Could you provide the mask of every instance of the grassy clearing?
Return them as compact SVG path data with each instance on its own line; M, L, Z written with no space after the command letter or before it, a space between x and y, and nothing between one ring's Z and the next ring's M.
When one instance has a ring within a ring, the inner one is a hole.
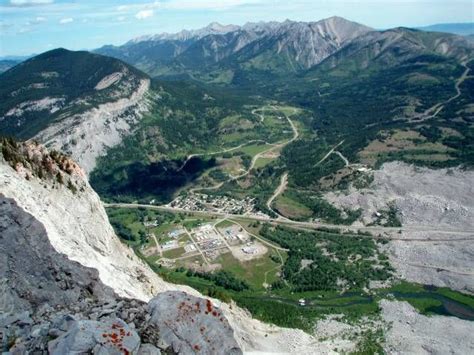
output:
M275 159L273 158L258 158L256 162L254 167L256 168L254 169L263 168L275 161Z
M272 147L266 144L256 144L254 145L249 145L244 147L238 150L240 151L252 157L253 157L257 154L269 149Z
M431 142L425 137L418 132L413 130L394 130L392 131L380 131L376 139L364 148L359 154L362 162L373 165L377 161L391 156L398 155L406 160L429 161L446 161L453 158L448 154L454 150L438 142Z
M245 280L254 290L262 290L265 279L265 273L267 273L267 283L273 283L277 278L276 274L279 270L278 269L279 264L270 259L271 251L268 251L263 257L254 260L242 262L233 257L232 253L227 253L220 256L216 261L222 265L223 270L229 271L241 279Z
M302 204L292 199L287 195L283 194L276 199L275 203L275 207L279 213L288 218L297 220L306 219L312 216L312 212L309 208Z
M180 247L181 248L178 248L170 250L163 252L163 257L171 259L174 259L179 257L183 255L185 251L184 248Z
M224 228L228 227L233 226L236 224L228 220L224 220L220 222L215 226L218 228Z

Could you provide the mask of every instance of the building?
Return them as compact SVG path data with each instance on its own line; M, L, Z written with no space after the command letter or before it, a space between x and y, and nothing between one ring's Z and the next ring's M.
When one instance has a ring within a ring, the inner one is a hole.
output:
M171 238L176 238L183 234L185 234L185 230L183 229L178 229L174 230L168 233L168 236Z
M245 246L247 247L243 247L242 250L245 254L253 255L257 254L257 248L253 247Z
M157 227L159 224L157 220L149 222L147 221L142 224L146 227Z
M179 247L178 242L174 240L173 241L169 241L161 245L162 250L164 251L174 249Z

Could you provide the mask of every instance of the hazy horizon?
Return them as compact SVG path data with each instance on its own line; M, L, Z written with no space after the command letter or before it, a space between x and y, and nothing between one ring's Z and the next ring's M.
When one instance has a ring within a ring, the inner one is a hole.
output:
M397 27L422 27L438 24L461 23L473 23L473 6L471 1L409 0L384 0L376 3L369 1L340 0L326 1L316 4L308 0L298 0L289 4L280 0L168 0L138 3L126 0L105 0L98 2L87 0L81 2L69 0L0 0L0 27L1 31L0 56L25 56L55 48L62 47L73 50L97 48L107 44L120 45L135 37L166 32L173 33L186 29L192 30L204 27L213 22L240 25L250 22L291 20L296 21L315 21L334 16L339 16L378 29Z

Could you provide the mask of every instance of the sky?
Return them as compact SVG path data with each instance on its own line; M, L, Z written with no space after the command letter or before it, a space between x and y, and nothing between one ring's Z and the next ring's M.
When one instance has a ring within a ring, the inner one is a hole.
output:
M282 21L287 19L303 21L314 21L333 16L340 16L379 29L401 26L416 27L440 23L474 22L473 0L159 0L155 1L125 0L0 0L0 56L20 56L40 53L55 48L62 47L74 50L83 49L93 49L108 44L120 45L137 36L167 32L177 32L183 29L201 28L212 22L241 25L247 22L266 21Z

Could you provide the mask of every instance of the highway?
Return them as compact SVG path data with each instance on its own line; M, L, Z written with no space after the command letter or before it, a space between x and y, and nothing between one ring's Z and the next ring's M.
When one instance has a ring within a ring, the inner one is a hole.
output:
M156 205L128 203L104 203L104 207L109 208L141 208L176 213L186 213L206 217L210 216L229 219L243 219L270 223L276 225L295 227L305 229L319 229L323 228L336 229L340 230L369 232L375 235L387 232L397 232L401 231L412 232L429 232L441 234L471 237L473 238L463 238L463 240L474 240L474 230L461 230L453 228L442 228L435 226L425 226L419 225L413 226L393 227L371 226L352 226L338 225L315 222L301 222L284 219L273 218L254 215L246 215L232 214L215 211L192 211L180 208L172 207L164 205ZM389 239L401 240L405 240L405 238L388 236ZM435 243L438 239L431 239ZM416 241L413 238L409 241ZM427 240L425 239L419 241Z

